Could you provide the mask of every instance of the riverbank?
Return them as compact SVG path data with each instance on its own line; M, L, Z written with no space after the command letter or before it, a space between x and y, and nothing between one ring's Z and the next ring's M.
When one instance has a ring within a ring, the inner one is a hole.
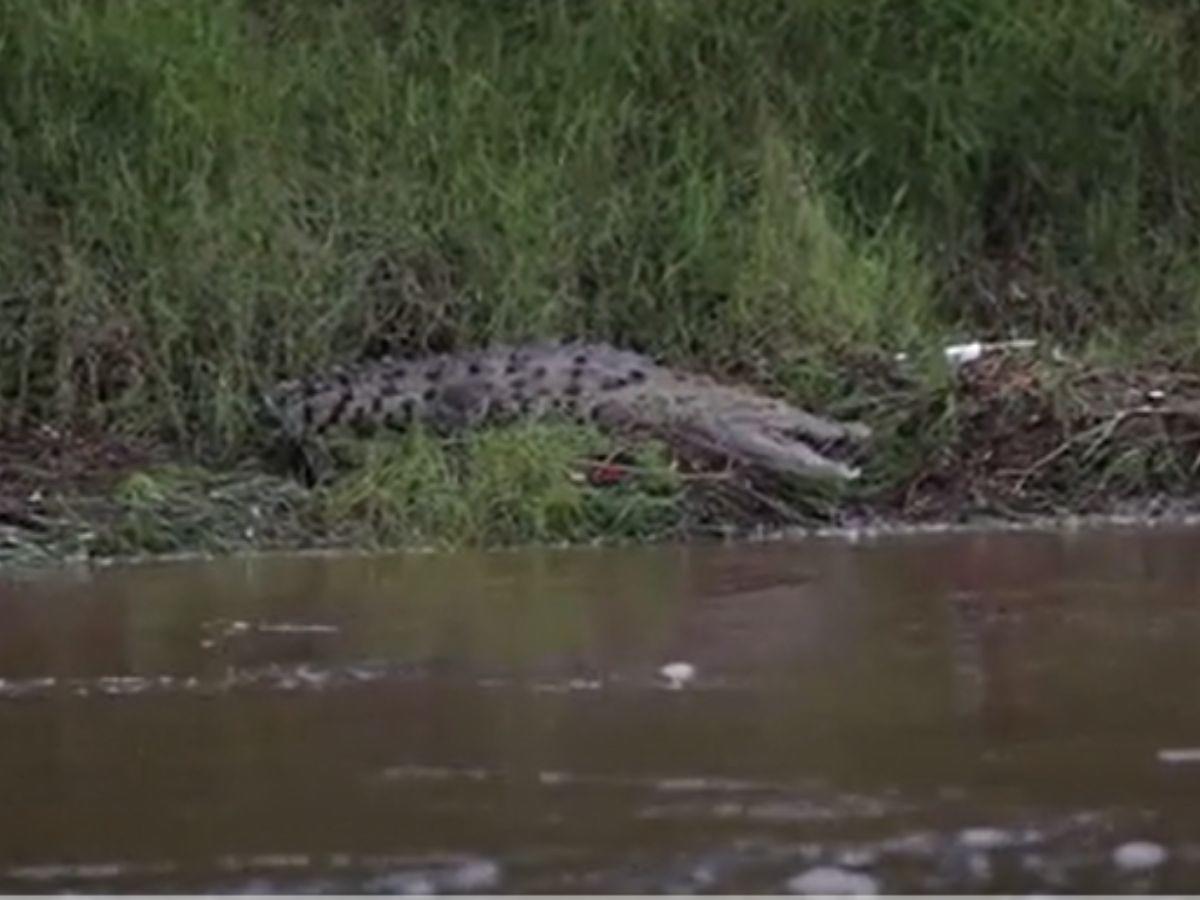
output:
M51 0L3 6L0 15L0 514L7 555L68 556L317 545L497 544L679 537L794 522L935 521L1073 513L1183 501L1194 492L1191 375L1200 369L1200 15L1177 4L1087 0L1060 10L1032 0L1004 4L765 2L478 4L464 0L316 2ZM466 436L448 445L420 433L394 444L345 444L350 461L333 482L311 491L263 461L258 399L278 382L347 361L567 337L602 341L763 391L824 415L868 421L878 433L862 480L841 492L678 469L662 447L631 447L576 426L529 425ZM949 373L940 356L946 344L1033 339L1039 349Z
M257 456L221 468L173 457L171 448L41 428L0 442L0 566L174 554L216 554L293 549L454 547L702 539L802 530L872 531L988 524L1000 527L1118 517L1176 522L1198 514L1196 463L1200 453L1200 377L1163 370L1111 370L1020 351L994 354L945 370L939 387L895 359L863 379L851 412L869 420L877 432L859 481L845 484L756 480L736 470L692 471L658 443L631 443L566 423L522 423L446 439L422 432L384 439L340 438L322 448L336 461L333 475L312 487Z

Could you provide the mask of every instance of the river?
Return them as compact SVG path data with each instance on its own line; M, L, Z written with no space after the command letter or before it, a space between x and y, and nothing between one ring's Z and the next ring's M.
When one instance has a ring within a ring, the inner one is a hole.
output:
M1163 529L811 539L770 543L387 556L293 556L70 569L0 579L0 891L578 892L1195 891L1200 889L1200 531Z

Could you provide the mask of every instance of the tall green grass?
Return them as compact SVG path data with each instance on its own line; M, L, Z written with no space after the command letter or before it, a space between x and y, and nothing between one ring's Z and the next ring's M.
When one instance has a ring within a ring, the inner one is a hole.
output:
M47 0L0 3L0 410L2 422L95 420L113 428L159 433L205 451L236 451L248 436L255 394L279 378L384 349L418 352L506 339L582 334L641 347L675 361L772 383L817 403L840 382L838 363L853 351L897 349L961 332L1035 331L1075 341L1099 334L1178 354L1193 353L1200 321L1196 218L1200 209L1200 12L1187 0L1009 0L590 0Z

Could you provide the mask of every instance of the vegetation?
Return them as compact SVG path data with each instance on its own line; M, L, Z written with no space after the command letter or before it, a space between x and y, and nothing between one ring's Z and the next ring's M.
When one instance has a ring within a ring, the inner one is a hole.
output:
M285 0L45 0L0 5L0 431L42 422L165 441L187 457L223 466L254 451L256 396L279 379L384 350L416 352L546 336L585 335L657 353L670 362L757 383L836 414L864 414L883 427L885 451L869 482L884 492L911 475L933 441L957 432L953 414L913 429L908 410L948 407L953 387L933 363L915 368L901 404L861 373L900 350L928 360L945 340L1031 335L1091 358L1193 364L1200 334L1200 9L1185 0L1010 0L614 0ZM365 515L389 541L442 532L481 541L574 538L604 531L611 509L580 510L563 473L566 449L593 438L567 429L544 441L521 431L471 438L477 473L450 477L455 452L416 438L322 498L325 509ZM639 529L657 532L665 520L651 491ZM515 514L504 492L517 486L531 507Z

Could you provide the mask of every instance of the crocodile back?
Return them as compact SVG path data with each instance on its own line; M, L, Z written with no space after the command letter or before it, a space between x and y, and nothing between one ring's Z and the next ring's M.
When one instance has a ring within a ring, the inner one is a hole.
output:
M380 427L403 429L418 421L445 432L515 418L538 418L551 413L581 421L593 421L603 428L654 433L683 451L708 457L723 457L778 471L819 477L852 478L858 473L846 464L824 457L806 442L822 446L865 440L870 434L864 426L827 420L746 388L721 384L709 377L674 371L638 353L602 344L569 343L498 346L473 352L406 359L391 357L332 370L325 375L282 383L265 401L286 438L299 442L312 435L344 425L364 432Z

